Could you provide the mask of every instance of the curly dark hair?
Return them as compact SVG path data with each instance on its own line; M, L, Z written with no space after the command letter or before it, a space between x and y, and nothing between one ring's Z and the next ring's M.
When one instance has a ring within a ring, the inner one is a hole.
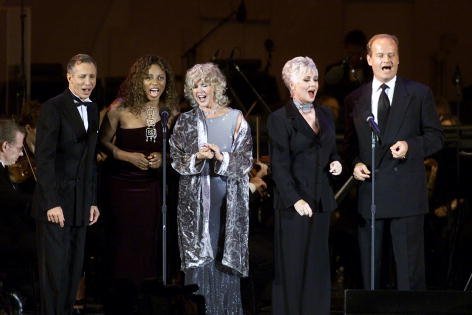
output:
M139 114L147 101L147 97L143 87L143 81L148 72L149 68L153 65L158 65L166 74L166 84L165 89L159 100L172 110L176 109L178 97L175 88L175 79L173 71L167 60L156 55L146 55L137 59L131 67L129 72L125 80L120 87L120 96L125 99L124 106L128 108L135 114Z

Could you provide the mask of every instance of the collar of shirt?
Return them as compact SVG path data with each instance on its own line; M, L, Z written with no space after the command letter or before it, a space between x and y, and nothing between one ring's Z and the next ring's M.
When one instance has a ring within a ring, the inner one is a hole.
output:
M88 116L87 112L86 107L85 105L81 105L76 107L82 120L86 131L88 130ZM90 103L93 101L89 98L83 100L71 91L72 94L83 102L86 103ZM77 102L76 100L75 102Z
M388 87L386 90L387 95L389 96L390 102L392 101L394 88L395 88L396 79L397 77L396 76L387 82L382 82L377 79L374 76L372 83L372 90L373 94L377 92L379 96L381 92L382 91L380 86L385 83Z
M71 91L69 90L73 96L85 103L89 103L94 102L89 98L85 98L87 99L83 100L78 96Z

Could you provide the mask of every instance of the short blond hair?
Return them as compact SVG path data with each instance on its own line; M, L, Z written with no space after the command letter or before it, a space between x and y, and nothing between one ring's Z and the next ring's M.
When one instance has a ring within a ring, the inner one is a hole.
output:
M225 93L227 84L224 76L218 67L218 66L212 63L205 63L201 64L197 64L195 65L187 71L185 79L184 92L185 96L188 100L192 107L198 107L197 103L193 96L193 90L199 82L203 82L213 87L215 96L216 103L220 106L224 107L229 104L229 100Z
M304 57L300 56L292 59L286 62L282 70L282 78L287 88L290 90L291 84L296 82L296 79L301 77L301 74L305 73L309 70L318 71L316 65L313 60L309 57Z
M368 56L371 56L372 49L372 45L375 40L382 38L388 38L394 41L397 47L397 51L399 51L399 42L398 38L394 35L388 34L377 34L373 36L368 40L367 47L366 47Z

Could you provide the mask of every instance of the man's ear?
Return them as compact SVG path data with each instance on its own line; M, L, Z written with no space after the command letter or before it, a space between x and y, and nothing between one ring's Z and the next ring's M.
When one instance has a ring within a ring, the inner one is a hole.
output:
M6 142L8 141L3 141L0 146L0 150L1 152L5 152L6 151L6 147L8 143Z

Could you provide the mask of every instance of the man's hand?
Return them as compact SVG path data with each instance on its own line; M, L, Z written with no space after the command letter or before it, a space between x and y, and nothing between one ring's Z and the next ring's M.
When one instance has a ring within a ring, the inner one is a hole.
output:
M257 172L255 176L258 177L263 178L263 177L268 175L268 165L262 162L258 161L254 164L257 164L260 168L258 172Z
M405 159L408 151L408 143L405 141L398 141L390 147L390 150L394 159Z
M100 213L98 207L93 205L90 207L89 224L90 225L92 225L97 222L98 218L100 215Z
M248 181L254 185L256 191L262 196L264 195L267 188L267 185L263 179L257 176L255 176L251 178Z
M363 181L368 178L370 178L370 173L371 173L365 164L360 162L356 164L354 168L353 173L354 178L358 180Z
M340 174L341 174L342 170L342 166L340 162L338 161L334 161L330 163L330 165L329 172L334 175L336 176Z
M60 207L56 207L49 209L47 212L47 217L48 221L52 223L59 224L61 228L64 227L64 223L65 221L62 208Z
M312 216L313 212L309 204L302 199L299 199L294 205L295 210L302 216L306 215L310 217Z

